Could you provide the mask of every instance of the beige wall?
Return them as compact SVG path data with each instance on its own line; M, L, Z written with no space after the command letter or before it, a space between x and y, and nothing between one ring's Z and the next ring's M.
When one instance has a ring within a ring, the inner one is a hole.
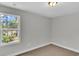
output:
M78 47L79 43L79 13L74 13L76 14L67 15L59 17L57 17L53 19L52 20L52 41L57 44L61 45L65 47L67 47L71 49L79 52L79 45Z
M21 42L19 44L15 44L2 47L0 47L0 56L9 55L15 55L21 52L26 51L30 49L32 49L41 45L44 44L48 43L50 40L50 20L48 18L40 16L40 15L35 14L28 12L27 12L20 10L16 9L3 6L0 5L0 12L2 12L12 14L21 16Z

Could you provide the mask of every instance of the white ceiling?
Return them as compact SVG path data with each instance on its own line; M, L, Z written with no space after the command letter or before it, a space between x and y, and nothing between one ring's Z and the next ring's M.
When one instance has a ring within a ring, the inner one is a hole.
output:
M78 12L79 12L79 2L60 2L54 7L49 7L47 3L48 2L1 2L0 4L1 4L11 7L23 10L28 11L33 13L40 14L40 15L53 18L53 17L60 16L73 13ZM16 3L16 7L15 5Z

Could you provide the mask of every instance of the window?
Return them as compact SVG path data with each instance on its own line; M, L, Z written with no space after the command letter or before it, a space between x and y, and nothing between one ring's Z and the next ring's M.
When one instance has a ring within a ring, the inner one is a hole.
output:
M13 15L9 14L1 13L0 16L0 44L1 46L6 45L12 44L20 42L20 16Z

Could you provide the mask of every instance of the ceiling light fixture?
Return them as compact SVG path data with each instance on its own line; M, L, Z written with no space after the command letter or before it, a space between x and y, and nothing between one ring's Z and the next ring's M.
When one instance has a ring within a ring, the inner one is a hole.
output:
M58 2L48 2L48 4L51 8L52 7L56 6Z

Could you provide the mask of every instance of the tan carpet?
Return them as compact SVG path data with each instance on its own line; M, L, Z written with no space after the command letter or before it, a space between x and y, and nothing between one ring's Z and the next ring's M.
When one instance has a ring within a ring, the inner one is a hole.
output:
M20 56L79 56L79 53L76 53L62 48L58 47L54 45L50 45L37 49L24 53L19 55Z

